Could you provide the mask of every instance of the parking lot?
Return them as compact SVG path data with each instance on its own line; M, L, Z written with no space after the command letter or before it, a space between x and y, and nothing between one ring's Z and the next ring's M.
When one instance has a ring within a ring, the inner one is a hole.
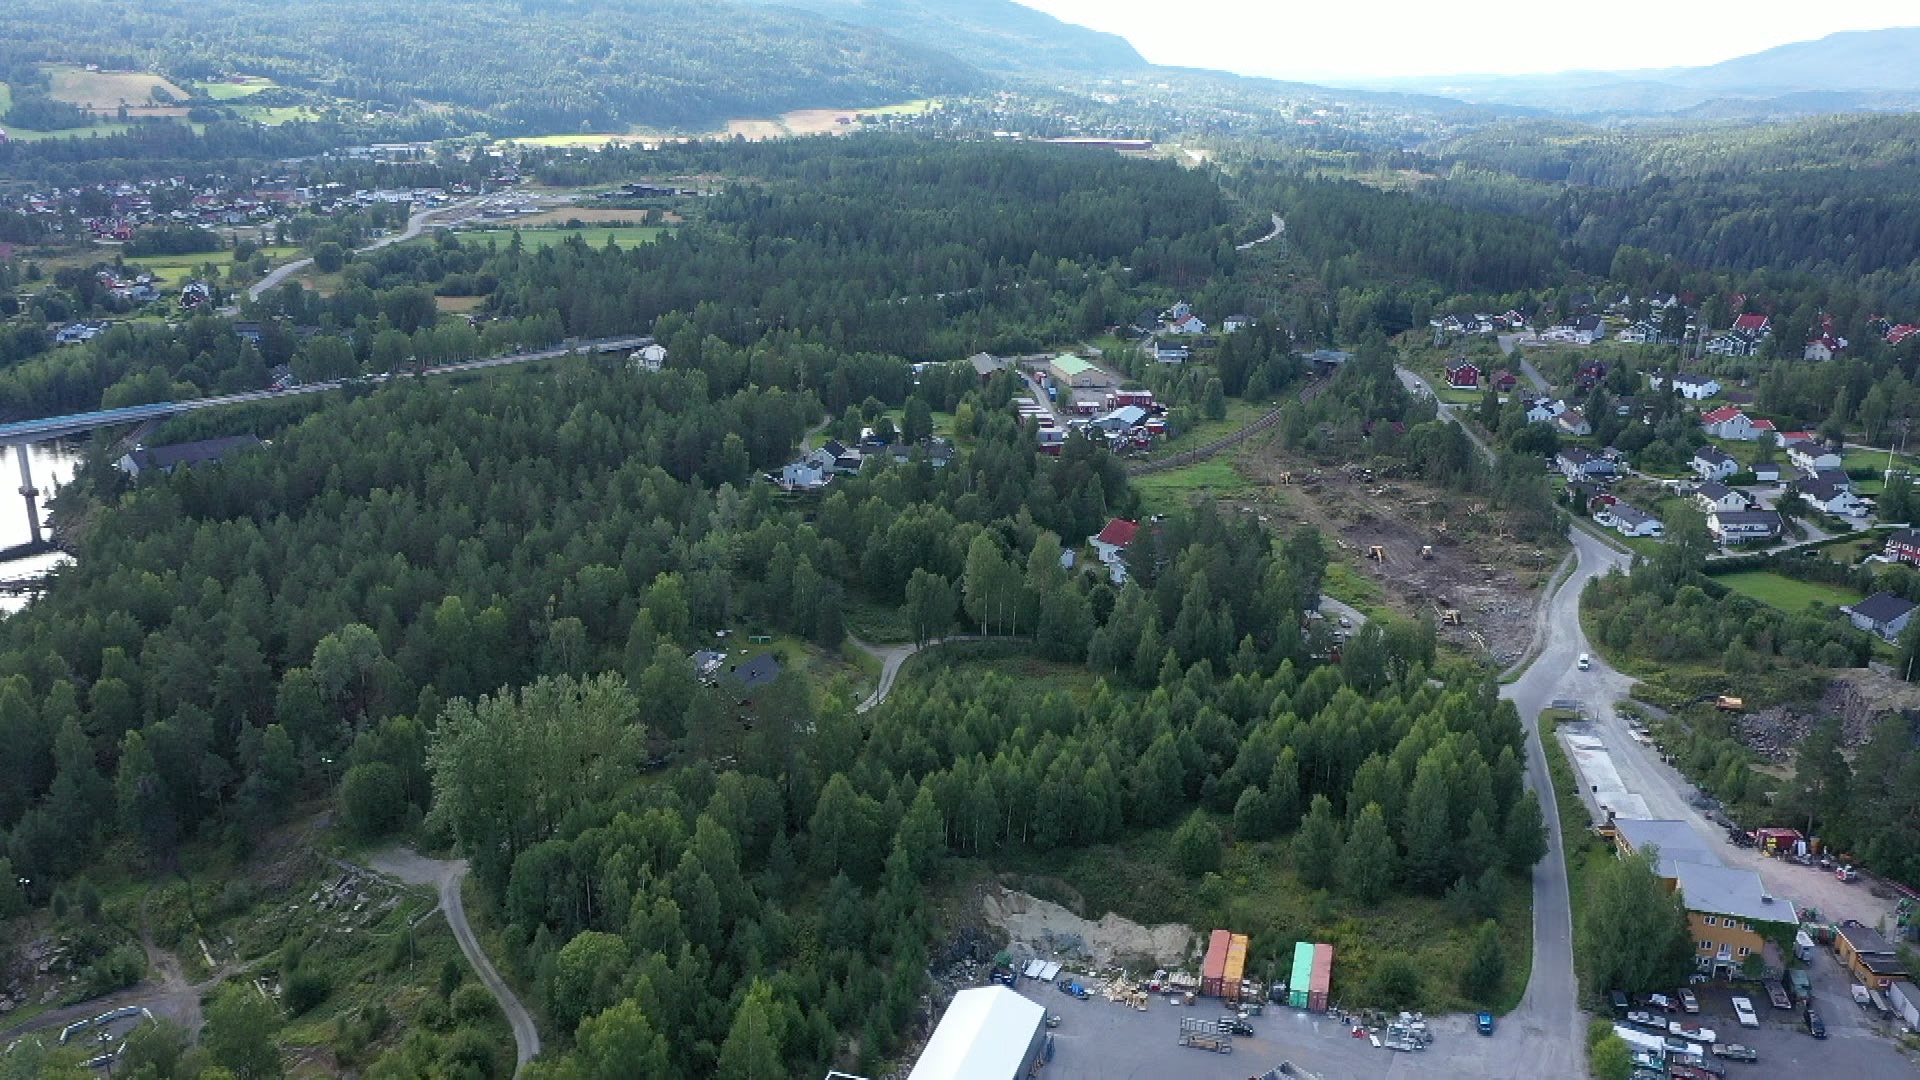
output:
M1225 1011L1218 1000L1202 999L1192 1008L1168 1005L1163 998L1154 998L1145 1013L1095 997L1084 1002L1059 993L1048 985L1023 981L1018 991L1062 1018L1055 1034L1055 1057L1040 1073L1047 1080L1245 1080L1287 1061L1329 1080L1384 1077L1540 1078L1544 1074L1518 1050L1525 1035L1500 1029L1492 1038L1477 1035L1466 1016L1428 1018L1436 1040L1425 1052L1401 1053L1374 1047L1369 1040L1352 1038L1345 1025L1321 1015L1270 1005L1264 1014L1250 1018L1256 1036L1233 1039L1233 1053L1222 1054L1180 1046L1177 1040L1182 1017L1218 1018Z
M1810 969L1816 1008L1827 1027L1828 1039L1818 1041L1805 1033L1799 1010L1772 1009L1764 993L1732 989L1721 983L1693 987L1703 1011L1690 1019L1713 1029L1720 1042L1739 1042L1755 1049L1759 1059L1755 1065L1727 1063L1729 1078L1804 1074L1825 1076L1833 1080L1909 1080L1920 1073L1920 1066L1900 1054L1891 1040L1876 1030L1874 1019L1878 1014L1862 1008L1851 999L1847 974L1830 952L1816 949ZM1761 1023L1758 1029L1738 1027L1729 1000L1736 992L1751 999Z
M1156 996L1144 1013L1097 997L1078 1001L1048 984L1024 981L1018 991L1062 1018L1055 1035L1055 1056L1040 1074L1048 1080L1247 1080L1287 1060L1328 1080L1383 1077L1538 1078L1543 1075L1525 1032L1504 1023L1490 1038L1476 1034L1466 1016L1428 1018L1436 1037L1433 1047L1417 1053L1397 1053L1351 1037L1346 1026L1323 1015L1272 1006L1250 1020L1255 1037L1233 1039L1233 1053L1220 1054L1178 1045L1182 1017L1217 1018L1226 1011L1218 1000L1202 999L1192 1008L1171 1005ZM1829 1030L1827 1040L1814 1040L1801 1029L1799 1010L1773 1010L1762 993L1751 993L1762 1027L1739 1028L1729 1001L1736 991L1723 984L1695 987L1703 1012L1691 1019L1714 1029L1721 1042L1742 1042L1758 1051L1758 1064L1724 1063L1730 1080L1807 1074L1833 1080L1912 1080L1920 1069L1873 1027L1872 1016L1852 1001L1845 972L1829 952L1818 950L1812 968L1815 1003Z

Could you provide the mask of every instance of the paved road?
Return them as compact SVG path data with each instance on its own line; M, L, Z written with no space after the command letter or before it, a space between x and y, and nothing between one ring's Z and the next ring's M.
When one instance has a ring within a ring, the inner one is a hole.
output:
M1236 250L1244 251L1276 239L1284 235L1286 227L1283 217L1276 212L1271 215L1272 227L1270 232L1256 239L1236 245Z
M1460 418L1449 404L1439 400L1432 386L1422 375L1404 366L1396 365L1395 370L1401 382L1415 398L1432 401L1436 404L1439 416L1458 425L1469 440L1487 460L1492 461L1495 456L1492 449L1469 424Z
M1558 812L1539 732L1539 714L1553 699L1571 696L1574 677L1597 674L1577 671L1577 656L1590 650L1580 625L1578 608L1581 591L1590 579L1627 564L1627 556L1577 528L1570 533L1577 564L1556 592L1544 601L1547 611L1547 637L1535 660L1517 680L1502 689L1501 696L1515 703L1528 733L1527 772L1529 787L1537 793L1547 825L1549 854L1534 868L1534 936L1532 966L1526 993L1518 1007L1504 1020L1504 1031L1519 1034L1514 1072L1497 1075L1574 1077L1585 1074L1585 1018L1579 1006L1574 968L1570 899Z
M400 232L381 237L362 247L355 249L356 253L369 252L417 237L432 225L450 223L442 220L471 210L482 198L477 196L450 205L422 210L411 215L405 228ZM312 257L291 261L274 269L261 280L248 288L248 299L256 302L267 292L312 264Z
M1530 382L1539 393L1544 394L1550 393L1551 388L1548 382L1534 366L1531 362L1523 357L1520 366L1522 375Z
M439 860L427 858L407 848L394 848L376 855L369 864L372 869L412 885L433 885L438 891L440 908L445 914L456 941L482 983L499 1003L511 1026L516 1046L516 1076L541 1052L540 1035L531 1015L498 973L481 948L465 914L461 888L468 866L465 860Z

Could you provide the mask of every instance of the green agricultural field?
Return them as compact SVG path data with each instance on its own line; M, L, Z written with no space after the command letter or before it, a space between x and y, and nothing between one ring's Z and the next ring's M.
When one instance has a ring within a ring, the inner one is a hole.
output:
M941 108L942 101L934 98L927 98L898 104L855 110L858 114L866 116L918 116Z
M634 247L654 242L667 229L648 226L613 226L567 229L537 229L519 230L494 228L463 231L457 233L463 243L485 244L490 241L505 248L517 232L525 249L537 251L554 246L576 237L597 248L610 241L621 247Z
M125 123L102 123L84 127L41 131L11 127L4 128L11 140L25 142L33 142L47 139L101 137L123 134L133 129L134 125Z
M160 88L177 101L183 101L189 96L183 89L161 76L149 73L94 71L76 65L49 65L44 68L50 77L49 96L56 100L99 110L112 110L123 102L129 105L142 105L151 101L154 88Z
M240 105L231 107L230 111L239 118L252 122L268 126L277 126L284 123L313 121L319 119L319 114L312 109L305 106L262 106Z
M248 97L279 85L272 80L262 77L237 76L224 80L198 83L198 89L208 98L215 101L231 101Z
M161 286L178 286L198 276L201 268L210 262L219 265L232 261L230 252L212 252L189 255L162 255L131 257L124 260L127 265L139 267L153 274Z
M1794 612L1802 611L1812 603L1838 607L1859 601L1862 597L1858 591L1846 587L1798 580L1770 571L1741 571L1718 576L1717 580L1735 591L1785 611Z

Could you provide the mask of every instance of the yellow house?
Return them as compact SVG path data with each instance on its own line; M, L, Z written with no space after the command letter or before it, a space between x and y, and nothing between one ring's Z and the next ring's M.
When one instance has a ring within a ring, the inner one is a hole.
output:
M1654 854L1656 872L1672 891L1677 889L1687 910L1699 968L1711 973L1738 971L1750 955L1764 954L1766 924L1797 925L1798 917L1791 903L1771 896L1756 872L1728 868L1687 823L1673 820L1614 819L1610 831L1617 849L1623 853L1648 851Z
M1874 990L1886 992L1894 982L1907 978L1909 974L1893 946L1872 928L1857 924L1847 924L1836 928L1834 947L1836 954L1857 981Z

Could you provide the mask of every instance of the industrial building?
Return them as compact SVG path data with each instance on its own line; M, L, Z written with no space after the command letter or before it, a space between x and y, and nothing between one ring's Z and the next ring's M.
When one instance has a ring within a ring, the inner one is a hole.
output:
M1045 1038L1045 1008L1004 986L996 985L960 991L947 1008L908 1080L1013 1080L1027 1076L1040 1056Z
M1737 972L1751 954L1763 954L1767 938L1762 924L1797 925L1798 917L1792 904L1769 894L1757 873L1726 867L1708 844L1685 821L1614 818L1606 827L1620 852L1653 851L1657 857L1656 872L1671 891L1677 889L1686 908L1699 968L1715 973Z

